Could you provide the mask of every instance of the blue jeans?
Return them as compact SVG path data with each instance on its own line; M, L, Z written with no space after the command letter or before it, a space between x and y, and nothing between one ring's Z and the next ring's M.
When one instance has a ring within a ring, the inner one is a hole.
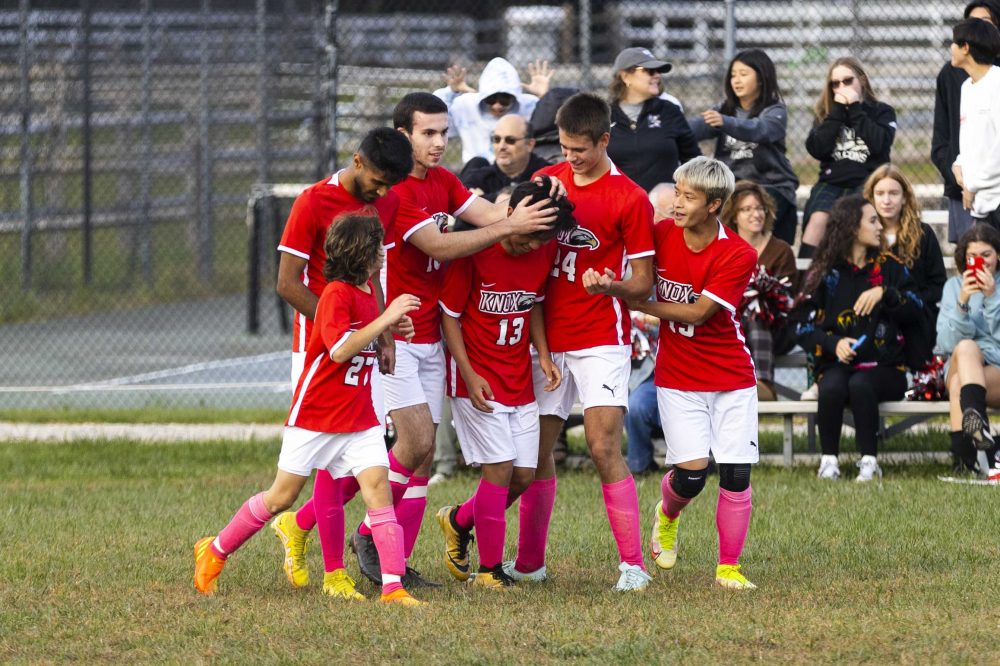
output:
M653 461L654 450L651 439L654 429L659 429L661 425L657 406L656 391L652 376L630 392L628 412L625 421L627 437L627 465L632 473L645 472Z

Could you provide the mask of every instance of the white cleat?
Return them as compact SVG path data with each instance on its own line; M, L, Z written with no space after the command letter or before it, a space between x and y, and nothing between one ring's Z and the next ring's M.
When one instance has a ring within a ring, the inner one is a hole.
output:
M858 482L871 482L876 475L881 482L882 476L882 471L875 456L865 455L861 459L857 464L859 468L859 473L855 480Z
M547 580L547 570L545 564L534 572L526 573L518 571L515 567L515 561L511 560L502 562L502 568L505 574L512 578L515 582L542 582Z
M837 456L829 455L823 455L821 458L820 466L817 474L818 478L823 479L834 480L839 479L840 475L839 463Z
M619 565L620 577L614 589L619 592L638 591L644 591L652 579L651 576L638 565L630 565L624 562Z

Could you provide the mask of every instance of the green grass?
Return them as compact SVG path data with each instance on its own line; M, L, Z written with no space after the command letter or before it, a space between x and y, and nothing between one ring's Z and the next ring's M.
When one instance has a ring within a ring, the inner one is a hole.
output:
M270 483L279 443L140 444L128 441L0 445L0 663L81 662L376 663L405 659L420 663L552 663L572 659L583 663L902 662L997 663L995 601L989 593L1000 511L995 489L939 483L934 466L887 466L885 484L818 483L811 469L758 468L754 473L754 517L743 560L746 573L761 589L743 594L713 588L715 479L683 515L680 562L672 573L657 575L647 593L625 597L612 593L616 559L595 476L585 472L561 475L549 547L550 582L501 594L475 593L454 582L422 594L432 605L422 610L388 609L371 602L346 605L323 597L316 586L293 592L281 576L279 547L271 533L262 533L230 560L216 598L200 598L191 587L191 546L199 536L216 532L245 498ZM462 500L474 487L475 477L467 473L432 488L427 518L412 563L426 574L444 581L440 536L431 514L440 506ZM649 511L658 497L659 477L639 478L644 536L650 529ZM358 520L362 508L354 501L348 508L348 526ZM508 552L514 547L515 511L509 513ZM322 562L314 545L308 559L316 577Z
M8 410L0 409L0 421L24 423L117 423L140 424L174 423L197 424L226 424L231 423L252 424L282 424L287 416L287 410L276 410L247 408L233 409L206 409L202 407L169 407L148 406L140 410L132 409L95 409L71 408Z

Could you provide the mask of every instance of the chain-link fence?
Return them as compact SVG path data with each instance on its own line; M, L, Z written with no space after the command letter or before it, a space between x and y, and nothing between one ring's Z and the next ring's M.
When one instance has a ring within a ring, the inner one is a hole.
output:
M829 61L850 54L864 62L878 96L896 108L899 127L891 154L929 197L940 191L940 179L929 158L936 74L947 59L951 26L961 18L964 3L926 0L871 3L858 0L651 0L538 2L431 0L424 2L304 0L0 0L0 194L0 408L103 407L140 408L146 405L279 406L287 404L288 336L274 290L274 244L296 188L259 188L248 212L247 199L255 183L312 183L349 155L367 128L388 124L394 103L407 92L444 87L447 67L462 64L473 89L485 64L497 55L506 58L530 85L528 64L547 60L555 71L548 85L607 92L614 56L626 46L644 46L675 65L664 81L690 117L721 101L726 62L735 51L761 47L773 58L789 110L788 155L803 184L815 182L819 164L805 152L805 138L813 122L811 108L824 84ZM444 163L457 170L462 164L461 141L453 140Z

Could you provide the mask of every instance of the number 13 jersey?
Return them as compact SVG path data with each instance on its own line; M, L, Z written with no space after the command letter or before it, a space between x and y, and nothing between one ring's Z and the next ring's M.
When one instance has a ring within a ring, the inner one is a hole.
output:
M755 370L741 326L738 308L757 262L757 252L735 233L718 222L718 235L708 246L699 252L692 251L685 242L683 229L667 218L654 226L655 248L655 295L658 302L693 303L702 295L720 304L721 308L700 327L664 320L660 327L660 341L655 365L654 384L659 387L687 391L730 391L756 386Z

